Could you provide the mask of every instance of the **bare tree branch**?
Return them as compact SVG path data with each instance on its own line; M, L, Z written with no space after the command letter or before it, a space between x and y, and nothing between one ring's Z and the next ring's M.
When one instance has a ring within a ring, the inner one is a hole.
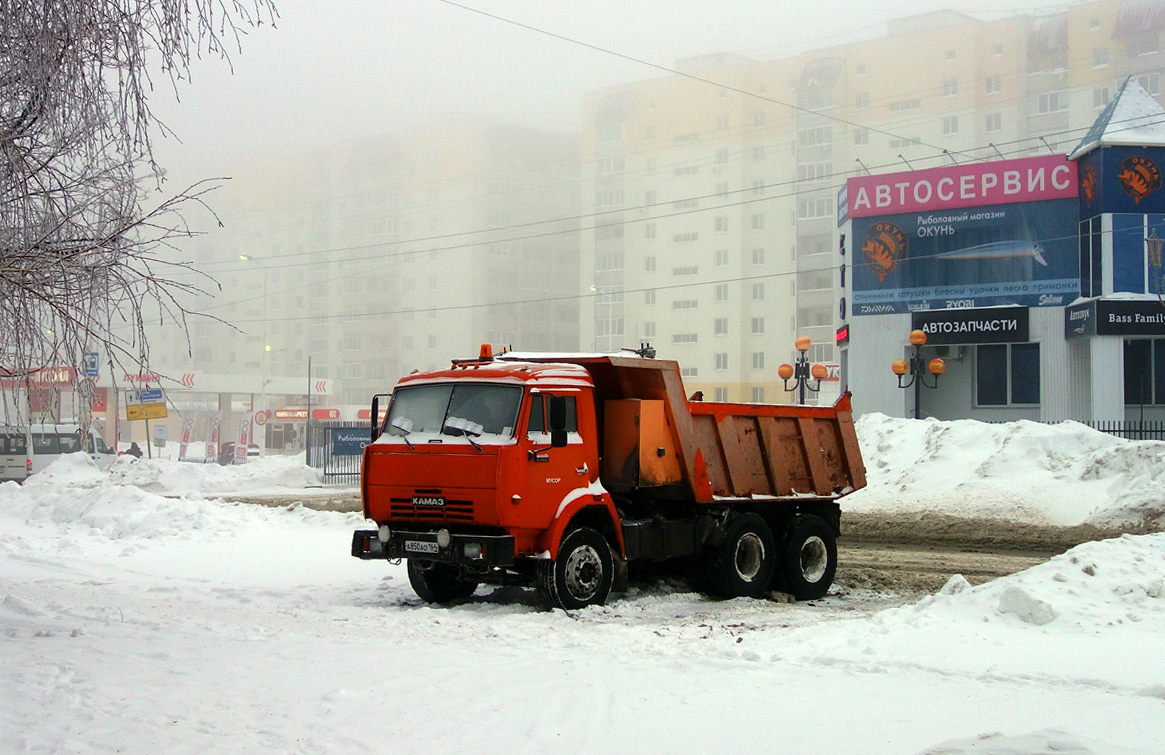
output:
M81 368L85 351L103 351L112 366L148 370L147 318L170 319L184 325L189 314L182 301L218 284L172 258L175 240L193 235L181 213L187 207L203 207L213 184L198 184L150 209L143 208L143 180L160 181L161 170L153 161L151 134L167 130L150 112L151 67L168 75L173 85L190 78L190 62L207 54L227 60L247 28L275 22L278 13L270 0L0 0L0 374L4 391L17 391L47 368Z

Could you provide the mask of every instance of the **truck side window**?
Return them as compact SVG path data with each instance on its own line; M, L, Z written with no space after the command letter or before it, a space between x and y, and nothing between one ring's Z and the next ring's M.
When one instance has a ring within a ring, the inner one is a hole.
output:
M527 435L538 433L549 433L546 420L547 413L546 408L546 396L542 394L534 394L532 398L530 417L527 430ZM577 433L577 409L575 396L565 396L567 411L567 433Z

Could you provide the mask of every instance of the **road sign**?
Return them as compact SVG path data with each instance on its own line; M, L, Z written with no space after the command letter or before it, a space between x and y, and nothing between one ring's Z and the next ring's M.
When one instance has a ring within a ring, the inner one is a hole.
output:
M98 365L99 359L99 352L86 352L84 355L84 367L86 377L93 378L98 377L99 373L99 369Z
M164 393L161 388L140 390L136 389L128 389L125 395L126 419L132 421L137 420L160 419L167 417L167 408Z
M130 404L126 403L126 419L130 421L154 419L163 419L168 417L166 404Z

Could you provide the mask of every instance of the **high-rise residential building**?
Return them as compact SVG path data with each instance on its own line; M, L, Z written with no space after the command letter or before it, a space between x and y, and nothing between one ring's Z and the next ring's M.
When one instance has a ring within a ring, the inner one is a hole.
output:
M810 337L809 360L834 365L840 362L834 333L851 315L839 296L843 264L861 264L839 256L838 195L847 177L1040 154L1064 154L1078 141L1129 75L1160 101L1165 4L1156 0L1101 0L1067 6L1059 11L983 20L952 10L890 20L884 36L763 62L721 53L680 61L671 75L612 87L586 96L580 137L583 215L592 218L581 227L582 346L605 350L651 342L660 355L680 360L689 389L723 400L787 401L777 367L796 358L795 337ZM833 398L841 385L827 380L819 397Z
M223 288L202 299L198 308L222 320L197 319L191 324L191 359L184 340L155 349L155 365L191 365L210 373L284 378L300 376L306 387L309 357L312 379L332 381L331 405L343 408L344 417L369 404L372 394L388 392L401 374L448 364L450 357L476 357L481 343L549 351L578 348L577 142L574 137L474 118L457 118L417 129L338 146L268 159L235 177L212 201L225 226L195 240L196 267L214 276ZM284 395L267 399L267 409L304 405L305 396Z

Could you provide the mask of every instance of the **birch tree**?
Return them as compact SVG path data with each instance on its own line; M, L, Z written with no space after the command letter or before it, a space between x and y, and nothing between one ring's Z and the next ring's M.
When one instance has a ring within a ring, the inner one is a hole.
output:
M197 277L174 253L173 241L192 235L181 211L202 205L213 184L200 184L171 196L160 193L162 171L153 158L152 138L167 132L149 108L157 79L174 92L189 79L191 62L204 56L220 57L228 64L247 29L276 22L275 0L0 0L0 378L9 394L36 377L42 369L81 368L84 352L97 350L111 369L148 370L149 354L145 324L162 320L186 324L185 295L217 284Z

